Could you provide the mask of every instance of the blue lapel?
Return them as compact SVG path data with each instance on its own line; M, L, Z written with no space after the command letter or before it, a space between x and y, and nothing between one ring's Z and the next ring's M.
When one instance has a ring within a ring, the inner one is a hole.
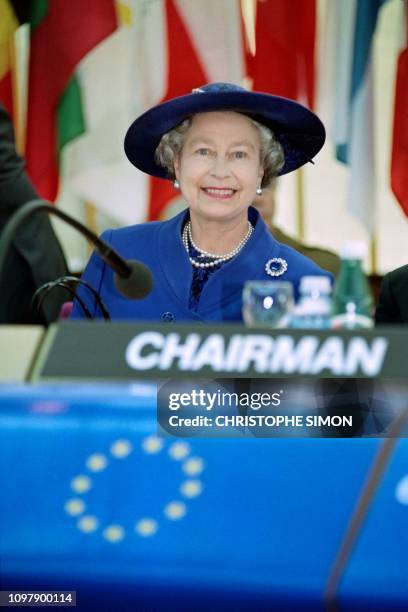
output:
M186 312L190 312L188 308L190 289L192 281L192 267L187 256L182 240L182 229L184 224L188 217L188 210L184 210L173 218L168 221L162 223L159 232L158 246L159 252L159 263L166 279L180 307Z
M248 216L255 228L251 238L236 258L224 264L221 269L212 275L204 287L201 295L199 309L195 315L204 315L216 309L222 309L223 305L240 298L245 280L265 279L265 265L268 259L278 256L280 245L273 237L257 211L250 206ZM188 308L189 297L192 278L192 267L189 261L181 238L182 228L188 216L188 211L183 211L172 219L162 224L159 235L159 263L177 301L182 309L193 314Z
M278 255L280 245L273 237L256 209L249 207L248 218L254 226L254 231L250 239L237 257L223 265L221 269L209 279L203 289L200 300L199 312L205 314L241 297L244 283L248 280L265 279L265 264L269 259Z

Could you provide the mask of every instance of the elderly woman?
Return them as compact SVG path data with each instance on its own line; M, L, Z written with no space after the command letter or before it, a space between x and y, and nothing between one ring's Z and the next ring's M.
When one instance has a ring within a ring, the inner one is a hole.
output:
M147 297L137 301L124 298L116 290L111 270L94 253L83 276L99 293L113 319L169 321L242 321L242 289L246 280L287 280L293 284L296 296L300 278L305 275L328 274L307 258L275 240L256 210L251 207L254 197L270 184L274 177L294 170L312 159L324 144L325 132L322 123L312 112L294 101L266 94L251 92L232 84L220 83L203 86L187 95L173 99L147 111L131 125L125 139L125 151L132 164L150 175L170 179L183 195L188 208L169 221L147 223L106 232L103 237L125 258L140 260L151 269L153 277L153 289ZM76 303L73 314L74 318L84 316ZM100 316L97 306L92 304L94 315Z

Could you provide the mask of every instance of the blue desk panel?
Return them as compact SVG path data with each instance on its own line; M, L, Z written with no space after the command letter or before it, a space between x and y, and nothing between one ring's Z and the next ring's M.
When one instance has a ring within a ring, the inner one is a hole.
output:
M0 572L3 588L48 588L77 590L78 609L100 610L301 609L322 610L325 583L360 490L381 441L377 439L195 439L157 438L155 385L117 385L2 387L0 391L0 464L1 480L0 519Z
M408 610L408 440L402 439L397 442L396 448L384 477L379 485L342 580L339 599L344 610Z

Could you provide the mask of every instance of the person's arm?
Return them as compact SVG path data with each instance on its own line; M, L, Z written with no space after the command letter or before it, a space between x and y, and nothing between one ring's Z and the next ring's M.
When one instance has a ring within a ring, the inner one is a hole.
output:
M32 296L37 288L68 273L68 269L63 252L47 214L31 216L22 224L14 238L3 270L2 299L0 306L0 323L49 323L57 319L63 300L62 294L54 292L45 301L39 318L31 312L29 307ZM0 233L13 214L26 203L40 197L25 171L25 161L16 151L14 132L11 120L5 108L0 103Z
M6 110L0 103L0 210L10 212L16 209L23 204L39 197L33 185L25 172L25 162L18 154L16 150L13 126L10 118Z

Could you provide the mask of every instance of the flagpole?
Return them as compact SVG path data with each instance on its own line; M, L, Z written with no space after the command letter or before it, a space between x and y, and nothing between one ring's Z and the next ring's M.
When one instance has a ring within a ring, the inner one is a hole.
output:
M296 215L297 235L300 241L303 241L305 237L305 223L304 204L305 200L304 195L304 172L303 168L299 168L295 173L296 189Z
M18 71L19 65L18 56L19 50L17 46L16 32L14 32L10 38L8 43L9 47L10 67L12 88L13 118L13 124L15 135L15 140L17 152L24 157L25 147L24 121L22 114L22 106L20 82Z
M252 56L255 56L256 50L256 38L255 34L256 22L256 12L257 4L256 0L241 0L241 12L243 20L245 32L247 40L249 50Z

